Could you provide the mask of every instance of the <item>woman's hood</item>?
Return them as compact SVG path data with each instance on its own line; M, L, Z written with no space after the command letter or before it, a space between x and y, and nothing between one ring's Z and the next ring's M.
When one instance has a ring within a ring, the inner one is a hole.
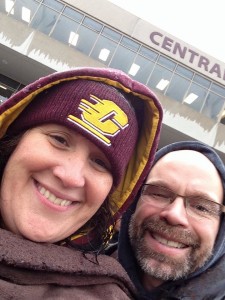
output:
M53 86L65 81L75 81L79 79L83 79L92 80L105 83L118 89L124 93L132 96L132 103L138 116L139 128L138 142L124 174L121 183L116 187L109 199L117 204L117 208L114 212L114 219L118 217L130 206L144 179L148 173L158 146L159 137L162 121L162 108L155 94L146 86L138 82L133 80L123 72L117 70L106 68L77 68L72 70L63 72L57 72L42 78L27 86L15 94L0 106L0 139L4 136L8 128L26 107L33 101L35 101L37 95Z

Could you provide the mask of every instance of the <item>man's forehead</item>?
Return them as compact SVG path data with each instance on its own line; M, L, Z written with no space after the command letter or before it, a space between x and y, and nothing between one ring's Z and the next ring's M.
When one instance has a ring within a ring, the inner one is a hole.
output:
M187 184L191 187L195 187L197 190L204 186L205 182L208 182L207 186L213 190L217 187L218 193L224 194L222 183L222 179L215 165L211 161L210 159L200 152L193 150L176 150L168 153L161 157L155 164L150 171L146 180L146 183L152 182L160 184L177 183L179 187L182 183L187 185Z
M175 163L173 164L180 163L187 163L187 164L195 162L199 164L209 164L213 166L214 166L210 160L203 154L197 151L193 150L179 150L175 151L172 151L161 157L155 165L155 166L160 163Z
M173 151L166 154L159 159L152 168L148 176L148 178L150 178L152 174L153 174L160 169L163 169L165 166L165 170L168 170L168 168L175 167L179 168L180 166L180 171L185 170L181 168L183 168L192 166L193 170L199 168L203 170L201 171L208 173L208 172L212 172L214 174L218 173L215 166L214 165L205 155L197 151L193 150L176 150L178 151Z

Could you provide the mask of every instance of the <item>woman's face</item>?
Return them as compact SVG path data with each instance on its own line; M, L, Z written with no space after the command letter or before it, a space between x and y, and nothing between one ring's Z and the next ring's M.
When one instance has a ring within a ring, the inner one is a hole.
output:
M113 182L110 163L100 149L84 137L73 131L63 126L51 124L36 127L27 131L22 137L18 145L12 154L5 168L2 179L0 199L1 213L5 227L9 230L36 242L48 242L53 243L62 240L75 232L80 228L95 214L106 198L111 189Z

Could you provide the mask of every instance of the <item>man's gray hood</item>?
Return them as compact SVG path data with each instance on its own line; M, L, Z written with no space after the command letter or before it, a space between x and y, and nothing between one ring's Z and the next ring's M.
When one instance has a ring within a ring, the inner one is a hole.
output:
M204 155L213 163L217 170L221 178L223 186L224 194L223 204L225 205L225 167L223 162L219 156L212 148L205 144L197 141L184 141L180 142L176 142L164 147L157 151L152 167L155 165L157 161L168 153L173 151L184 150L192 150L200 152ZM120 261L127 271L131 277L134 282L136 281L137 271L138 267L131 248L129 239L128 234L128 227L130 220L132 214L134 213L139 196L139 194L132 205L127 211L124 215L123 218L120 232L118 252L119 258ZM221 218L221 222L220 227L216 241L213 254L211 258L204 266L188 276L189 279L198 275L202 273L209 268L222 257L225 253L225 218L224 213ZM126 255L123 254L126 253Z
M184 141L180 142L174 143L160 149L156 154L153 164L153 167L157 161L168 153L173 151L184 150L193 150L201 153L207 157L213 164L216 168L221 178L223 187L224 195L223 203L225 206L225 166L223 162L219 156L212 148L207 145L197 141ZM189 278L198 275L206 270L212 266L225 252L225 218L224 213L221 218L221 223L216 242L214 249L213 255L209 261L205 265L190 276Z

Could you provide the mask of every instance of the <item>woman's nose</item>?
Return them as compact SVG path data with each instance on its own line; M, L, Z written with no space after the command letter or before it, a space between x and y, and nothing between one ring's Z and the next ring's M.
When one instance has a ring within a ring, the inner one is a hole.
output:
M68 187L83 187L85 184L86 176L86 172L85 167L86 169L85 163L83 160L78 157L75 159L71 159L69 158L65 160L61 163L57 165L53 168L53 174L62 182L63 186Z
M186 210L184 203L184 199L183 198L178 196L173 202L166 207L162 209L162 210L160 213L160 217L164 218L169 224L174 225L179 225L185 227L187 227L189 223L189 222Z

